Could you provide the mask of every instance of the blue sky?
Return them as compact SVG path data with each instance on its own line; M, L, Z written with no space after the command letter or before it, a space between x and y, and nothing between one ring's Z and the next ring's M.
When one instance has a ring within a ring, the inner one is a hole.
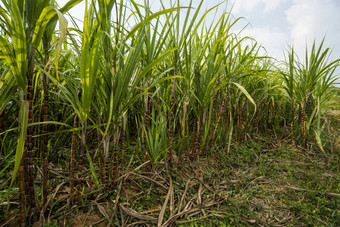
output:
M205 0L203 4L205 8L209 8L221 2L224 2L219 9L218 13L222 13L227 8L228 12L233 6L232 14L235 18L244 17L235 29L235 32L249 24L243 32L244 36L251 36L265 47L269 55L281 60L283 59L283 50L293 44L302 59L307 43L309 47L315 38L319 43L326 34L325 46L329 47L333 50L332 59L340 58L340 0L231 0L227 1L215 0ZM84 3L79 3L81 4L70 11L72 15L82 20L84 11ZM160 0L149 0L154 11L160 9ZM182 0L181 3L184 6L188 5L189 0ZM66 0L57 0L61 6L65 4ZM215 13L211 13L207 21L211 21ZM199 0L193 0L195 8L198 4ZM135 0L141 3L145 0ZM165 3L171 1L162 0Z

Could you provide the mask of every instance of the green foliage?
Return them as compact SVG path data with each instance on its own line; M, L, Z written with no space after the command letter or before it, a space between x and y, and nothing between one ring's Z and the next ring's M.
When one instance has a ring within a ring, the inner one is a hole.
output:
M0 172L0 176L11 176L10 182L1 180L1 188L14 184L25 147L25 138L28 130L33 133L34 166L42 164L42 149L47 146L48 168L62 168L64 176L68 174L71 144L81 171L78 176L98 191L106 183L105 197L115 199L116 192L107 192L109 186L115 188L115 180L125 173L125 167L147 161L141 157L135 159L143 150L154 167L162 161L169 161L167 155L172 151L176 165L190 156L217 155L224 166L220 171L212 170L203 174L205 178L217 178L222 174L226 179L236 168L242 171L252 170L256 177L267 177L273 183L278 173L302 187L306 186L310 192L301 194L306 195L306 201L299 199L302 195L285 192L280 201L308 224L312 225L314 220L326 218L328 222L333 216L329 212L338 208L337 202L316 195L325 194L327 190L337 190L331 178L317 179L320 169L308 162L308 167L314 174L301 174L297 163L271 163L271 159L287 160L297 154L294 149L285 147L269 150L260 141L268 135L289 139L298 145L304 145L304 152L333 156L339 148L339 140L336 133L339 129L339 89L335 88L337 78L336 71L340 60L330 61L331 48L324 48L324 40L318 45L315 41L302 62L292 46L287 50L284 65L261 52L263 47L251 38L231 31L242 18L234 18L231 12L225 12L219 16L213 12L224 3L204 10L204 0L199 1L198 6L193 8L194 0L183 6L180 0L170 2L170 7L166 9L164 2L158 11L152 12L148 0L142 5L134 1L116 0L85 1L85 12L82 29L68 27L64 14L81 0L70 0L63 7L59 7L52 1L13 1L3 0L0 9L0 151L4 158ZM248 188L254 176L239 176L238 183L232 184L226 206L238 207L237 211L232 211L221 214L229 225L243 225L260 218L254 214L247 219L241 218L254 211L245 197L252 199L262 194L270 194L264 183L255 188ZM157 194L143 198L148 208L155 199L161 204L164 200ZM28 96L28 77L33 77L33 97ZM330 161L333 172L338 170L338 159ZM58 208L63 207L65 202L51 197ZM215 217L211 219L212 225L223 225L220 219ZM42 179L39 168L31 172L37 179ZM90 189L83 186L80 194L85 198ZM211 25L205 23L207 16L216 16ZM261 213L266 207L259 203L255 210ZM174 179L179 179L180 173L170 173ZM51 180L54 186L60 183L58 178ZM74 124L74 116L78 118L81 126ZM86 160L79 162L86 150ZM91 199L83 198L84 204L88 204ZM71 136L73 131L77 132L73 142ZM268 213L270 218L275 218L276 213ZM27 105L32 97L32 109ZM38 181L33 181L34 186L38 188ZM176 191L183 186L174 185ZM49 225L53 226L59 224L52 221ZM58 20L60 29L55 31ZM47 115L48 121L41 119ZM71 180L66 176L66 184ZM242 197L231 198L236 194ZM28 117L34 121L29 124Z

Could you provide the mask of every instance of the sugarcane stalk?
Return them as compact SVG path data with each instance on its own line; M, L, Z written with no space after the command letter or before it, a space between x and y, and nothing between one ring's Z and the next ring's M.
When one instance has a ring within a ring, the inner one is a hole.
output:
M173 79L171 95L170 108L170 114L169 131L169 146L167 154L167 158L170 163L171 166L173 162L173 141L173 130L174 124L175 106L175 91L177 79L176 77L175 79Z
M43 153L43 206L46 204L47 200L48 192L47 192L48 172L47 166L48 164L48 139L49 126L48 124L44 124L43 129L44 134ZM48 79L47 75L43 72L43 88L44 92L43 109L43 121L46 122L48 121L48 106L49 100L48 83ZM49 56L47 52L45 55L45 65L47 64L49 60Z
M219 127L220 121L223 115L223 114L226 110L226 103L228 95L228 87L226 87L226 89L224 99L222 102L222 103L218 117L218 119L212 136L211 144L212 146L215 139L218 127Z
M19 184L20 202L20 225L23 227L25 227L26 219L26 206L25 189L25 181L24 176L25 178L24 171L24 167L22 163L21 161L21 163L18 170L19 176Z
M142 145L144 153L144 160L146 161L148 159L147 152L145 144L145 132L143 131L148 131L148 130L150 126L151 119L150 114L150 104L149 97L150 96L146 95L144 100L145 102L145 120L142 122L145 122L145 130L142 130ZM147 87L149 86L148 84Z
M305 122L309 117L310 113L310 109L312 97L312 93L307 92L307 94L305 98L306 105L305 114ZM307 145L307 135L308 133L306 128L306 131L304 139L304 146L306 149Z
M102 140L101 142L102 137L101 139L101 134L99 130L100 129L97 129L97 133L98 145L98 157L99 173L99 179L102 183L103 175L103 158L101 150ZM99 122L100 121L97 121L97 125Z
M109 151L110 139L110 135L108 132L105 136L104 141L104 162L105 180L105 191L108 192L109 192L109 161L108 163L109 155Z
M216 117L216 109L218 108L216 102L217 104L217 94L215 95L214 96L212 100L212 110L210 124L209 128L209 132L212 132L213 130L213 123ZM210 146L213 146L214 142L214 136L212 133L210 137L209 136L210 141L209 142ZM206 145L205 148L207 147ZM217 117L218 119L218 116ZM216 128L216 125L215 126Z
M27 178L24 180L28 181L26 185L28 188L26 192L28 192L28 197L27 204L30 209L29 216L32 217L32 221L36 221L34 216L36 204L35 203L34 185L33 160L32 150L33 150L33 126L27 126L26 144L26 151L24 165L28 168L24 171L27 172ZM27 94L27 99L29 104L28 119L28 125L34 123L33 122L33 112L32 108L33 90L32 81L34 69L34 63L35 51L33 47L29 44L28 60L27 83L28 81Z
M231 115L233 110L232 99L233 87L230 87L229 94L229 111L226 110L227 114L225 114L226 118L226 131L228 132L229 127L231 123L232 123L234 122L230 122L230 115ZM227 132L226 135L228 134Z
M305 135L305 106L302 100L300 107L300 113L301 129L302 138L304 141Z
M182 137L184 138L186 136L187 126L187 111L189 103L188 99L189 99L187 95L184 102L183 111L183 115L181 123L182 127Z
M126 138L126 114L124 114L122 124L122 129L121 127L122 133L121 131L122 139L122 145L121 162L121 166L122 172L124 171L125 161L125 154Z
M4 131L3 130L4 121L5 115L5 110L3 110L0 114L0 132Z
M77 189L77 198L79 202L80 200L82 183L83 162L83 157L85 152L86 136L86 130L87 120L84 120L81 125L82 126L81 135L81 143L79 155L78 168L78 172Z
M75 186L75 165L76 160L75 157L76 150L77 136L76 128L78 128L78 117L76 114L74 118L74 123L73 127L74 131L72 133L72 139L70 155L70 181L71 195L73 195Z
M119 173L118 172L118 149L119 137L118 128L117 130L114 134L114 146L113 159L112 176L111 187L113 191L114 188L115 180Z
M246 99L244 108L242 109L245 109L243 113L243 123L242 127L243 125L242 130L243 130L242 135L242 140L245 141L246 141L246 135L248 127L248 99Z
M294 121L295 115L294 102L292 98L291 103L291 133L293 137L294 127Z
M5 112L5 108L4 110L0 112L0 134L4 129L4 124ZM0 153L1 151L0 155L2 152L2 144L0 147ZM2 137L1 135L0 140Z
M194 156L195 154L195 159L199 158L198 157L199 152L200 150L201 142L202 128L201 124L201 120L199 117L199 120L197 122L197 132L195 147L195 151Z
M238 103L237 108L237 134L238 144L241 144L241 112L240 103Z
M192 140L190 154L190 158L194 159L195 148L196 134L197 123L196 123L197 121L195 117L194 119L193 125Z

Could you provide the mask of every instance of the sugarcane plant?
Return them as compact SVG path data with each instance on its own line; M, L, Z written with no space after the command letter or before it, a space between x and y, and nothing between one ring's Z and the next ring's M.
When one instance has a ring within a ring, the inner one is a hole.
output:
M282 64L264 53L264 48L252 38L232 31L242 18L235 18L226 9L219 17L217 13L223 3L204 10L204 1L189 1L187 5L180 1L161 1L160 11L154 11L149 1L119 0L86 0L83 24L80 28L75 19L69 16L74 28L70 28L64 14L82 0L70 0L61 8L52 0L35 1L31 0L2 0L0 10L0 155L4 157L2 172L13 172L9 186L19 188L21 225L32 225L40 211L43 219L46 210L53 211L52 201L57 199L48 195L50 185L69 187L71 204L82 207L89 198L85 193L90 185L91 189L96 188L104 200L120 193L117 182L125 177L132 164L137 163L151 171L164 164L166 174L180 170L180 164L188 160L196 161L223 152L229 152L262 134L290 138L298 146L308 149L315 143L324 153L324 111L329 100L335 95L336 71L340 60L330 60L330 48L324 48L324 40L318 45L314 43L302 61L293 47L288 47L285 60ZM48 169L62 165L64 180L49 177ZM206 23L208 15L215 17L211 24ZM37 186L40 178L42 187L40 191ZM34 167L42 164L41 170Z

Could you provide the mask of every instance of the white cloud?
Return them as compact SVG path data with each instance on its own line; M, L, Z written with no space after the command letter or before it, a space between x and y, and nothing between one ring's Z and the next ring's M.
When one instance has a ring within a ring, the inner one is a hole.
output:
M280 3L284 1L282 0L234 0L235 2L234 9L232 10L236 13L239 13L243 11L248 12L250 12L254 10L258 7L262 7L264 12L269 12L275 10L279 7Z
M289 40L289 36L285 33L280 31L276 28L271 27L267 26L268 27L262 27L246 28L246 29L242 31L241 35L244 36L249 36L255 38L257 42L263 46L267 51L268 55L276 58L280 60L283 59L283 50L286 46L286 45Z
M333 53L338 59L340 56L340 49L338 43L340 39L340 29L338 25L340 18L340 6L335 4L335 0L294 0L290 8L286 10L286 17L289 24L290 37L300 56L305 52L306 42L309 47L315 38L319 43L326 34L325 46L335 48Z

